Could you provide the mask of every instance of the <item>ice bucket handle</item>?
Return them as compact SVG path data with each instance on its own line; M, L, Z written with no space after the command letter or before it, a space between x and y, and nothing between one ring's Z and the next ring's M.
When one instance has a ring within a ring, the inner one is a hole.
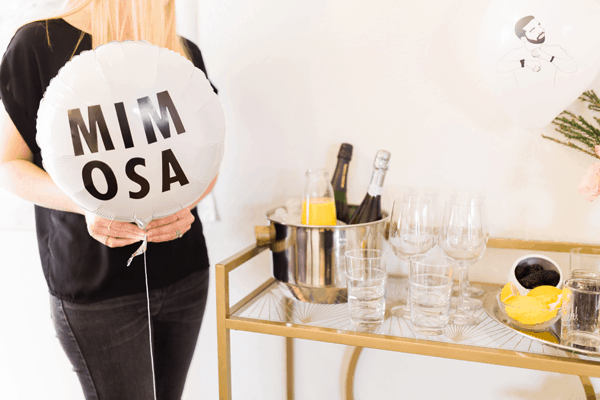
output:
M275 240L276 234L274 225L272 223L268 226L255 226L255 233L257 247L269 245Z

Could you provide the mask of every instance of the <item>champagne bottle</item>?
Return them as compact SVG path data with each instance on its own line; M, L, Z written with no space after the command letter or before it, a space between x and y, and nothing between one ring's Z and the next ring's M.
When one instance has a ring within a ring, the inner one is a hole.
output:
M382 188L390 157L390 152L383 150L379 150L376 155L374 162L374 169L369 187L366 195L356 211L350 219L349 224L357 224L371 222L378 220L382 218L381 207L381 196Z
M339 151L337 164L331 182L333 187L334 193L336 212L336 219L348 224L349 218L349 208L347 202L347 185L346 187L348 168L352 155L353 145L346 143L342 143Z

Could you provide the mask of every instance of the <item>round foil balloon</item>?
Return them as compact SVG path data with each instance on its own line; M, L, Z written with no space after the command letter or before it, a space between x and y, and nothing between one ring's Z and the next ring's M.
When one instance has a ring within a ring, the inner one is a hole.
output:
M524 128L536 129L546 126L585 91L600 71L600 36L597 31L597 22L600 17L600 5L594 0L491 0L481 22L478 40L478 58L485 79L489 88L513 121Z
M42 152L44 167L56 184L82 208L104 218L136 223L143 228L152 220L171 215L197 200L217 173L223 156L225 129L224 114L217 97L203 72L178 53L144 42L127 41L110 43L80 54L67 63L50 83L40 104L37 122L37 140Z

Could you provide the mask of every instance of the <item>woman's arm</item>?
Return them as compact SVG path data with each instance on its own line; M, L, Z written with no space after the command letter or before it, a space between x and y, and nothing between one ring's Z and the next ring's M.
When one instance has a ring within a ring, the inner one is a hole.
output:
M33 154L8 115L4 107L0 103L0 187L20 197L37 205L53 209L84 214L83 210L58 188L47 173L33 163Z
M85 215L89 233L93 238L110 247L118 247L128 245L139 241L143 236L144 232L133 224L108 220L86 212L69 198L63 191L58 188L47 172L36 166L33 162L33 154L0 102L0 187L26 200L43 207Z

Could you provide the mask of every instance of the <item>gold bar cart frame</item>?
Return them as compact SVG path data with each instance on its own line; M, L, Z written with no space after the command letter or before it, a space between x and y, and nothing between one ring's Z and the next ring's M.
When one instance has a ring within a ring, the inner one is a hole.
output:
M340 331L332 329L269 321L262 321L232 316L236 312L273 283L275 279L269 279L232 307L229 303L229 273L266 250L268 246L259 246L253 244L216 265L217 326L219 382L219 395L221 400L232 400L230 340L230 329L286 337L287 398L293 400L294 396L293 363L293 338L356 346L356 353L348 370L348 376L353 375L360 351L363 347L444 358L529 369L580 376L588 400L596 399L594 390L588 377L600 377L600 362L537 354L525 354L513 351L395 337L359 332ZM513 239L490 239L487 247L523 250L561 252L567 252L576 247L592 248L596 246L575 243L544 241L529 241ZM352 399L352 388L347 386L347 398ZM347 380L347 385L352 385L352 376Z

